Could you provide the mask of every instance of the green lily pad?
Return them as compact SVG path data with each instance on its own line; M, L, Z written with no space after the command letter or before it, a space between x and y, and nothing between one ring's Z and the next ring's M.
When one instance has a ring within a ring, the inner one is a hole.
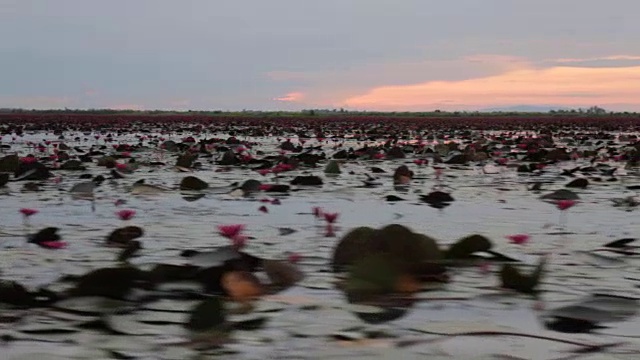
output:
M353 294L371 295L374 294L383 294L393 292L398 278L401 274L397 267L388 257L381 255L372 255L355 263L351 268L346 284L346 292Z
M194 331L204 331L216 329L226 322L226 317L224 305L220 297L213 297L203 301L193 309L185 326L188 329Z
M546 257L543 257L538 265L531 275L523 275L517 268L510 264L504 264L500 272L500 276L502 283L502 287L526 294L533 294L537 293L537 287L541 279L546 261Z
M338 162L334 160L332 160L328 162L324 170L325 174L340 174L341 172Z
M340 241L334 251L332 262L334 271L338 271L344 266L352 264L366 254L366 247L370 237L376 230L370 227L357 227L348 232Z
M263 260L263 266L264 270L271 281L271 284L280 288L286 288L292 286L303 279L304 275L294 264L279 260Z
M471 258L471 254L482 251L487 251L492 248L492 244L489 239L481 235L474 234L465 237L457 241L457 242L450 246L445 255L446 258L452 260L467 260Z
M55 303L52 307L62 310L83 314L87 314L96 315L120 311L131 308L133 304L129 302L100 297L77 297L75 298L68 298Z

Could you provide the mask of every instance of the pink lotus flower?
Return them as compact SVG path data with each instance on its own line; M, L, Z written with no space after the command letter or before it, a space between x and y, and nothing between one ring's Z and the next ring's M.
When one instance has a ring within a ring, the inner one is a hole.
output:
M290 253L287 258L289 262L294 264L298 263L301 259L303 257L299 254L294 252L292 253Z
M269 203L273 200L267 198L264 198L259 200L261 203Z
M375 159L382 159L386 156L384 154L380 153L376 153L372 156L374 160Z
M23 157L19 159L20 162L24 164L31 164L37 162L37 160L35 157L31 156L26 156L28 157Z
M239 224L233 225L219 225L218 230L219 234L231 240L232 244L236 249L240 249L246 245L247 237L241 234L245 227L245 225Z
M558 200L556 203L557 208L562 211L566 210L572 207L576 204L576 201L568 199L564 200Z
M324 213L324 218L327 223L332 224L336 221L339 215L339 213Z
M508 163L508 159L506 158L498 158L497 160L496 158L496 163L498 163L500 165L506 165Z
M260 185L259 186L259 190L263 191L267 191L271 189L273 186L274 185L266 184L262 184Z
M129 209L122 209L124 210L117 211L116 214L120 219L126 221L131 219L135 216L136 212L135 210Z
M20 213L26 217L29 217L40 212L36 209L28 208L21 208L19 211Z
M116 165L115 165L118 170L127 170L128 168L129 167L125 164L120 163L116 163Z
M435 175L437 180L440 180L443 173L443 169L441 168L435 168Z
M245 225L241 224L236 224L234 225L219 225L218 227L218 231L220 235L227 238L232 239L240 235L245 228Z
M526 234L516 234L512 235L509 235L505 237L510 240L511 243L515 244L522 245L528 242L530 238L530 236Z
M293 170L294 168L294 166L290 164L285 164L281 163L272 168L271 171L275 174L287 171Z
M427 160L423 159L416 159L413 161L417 166L418 164L418 166L427 164Z
M326 237L335 237L336 235L334 230L333 225L332 223L328 223L326 227L325 236Z
M263 205L264 206L260 206L258 210L264 213L268 213L269 212L267 207Z
M260 169L256 171L260 174L260 175L265 176L271 172L271 170L269 169Z
M478 265L478 267L479 269L482 274L487 274L491 272L491 267L490 263L486 262L483 262Z
M64 248L68 245L67 242L61 241L44 241L46 242L42 242L38 243L39 246L50 249L60 249Z

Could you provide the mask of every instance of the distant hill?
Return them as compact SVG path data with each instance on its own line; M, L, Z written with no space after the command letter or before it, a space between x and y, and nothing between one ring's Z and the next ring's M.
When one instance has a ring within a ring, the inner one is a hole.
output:
M497 108L489 108L478 110L481 112L518 112L539 113L545 113L554 110L570 110L569 108L558 106L546 106L524 105L518 105L514 106Z

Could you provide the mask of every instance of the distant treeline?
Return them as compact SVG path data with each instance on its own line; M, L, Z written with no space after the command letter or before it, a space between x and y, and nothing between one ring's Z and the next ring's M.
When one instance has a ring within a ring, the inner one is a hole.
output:
M341 109L313 109L298 111L266 111L246 110L238 111L204 110L173 111L169 110L126 110L104 109L55 109L47 110L0 108L0 114L80 114L103 115L183 115L187 114L205 116L249 116L267 117L326 116L344 115L357 116L418 117L448 117L499 116L516 116L520 117L545 115L580 116L591 115L596 116L619 115L640 115L640 113L632 112L616 112L608 111L596 106L585 109L568 109L530 112L512 111L443 111L439 110L420 112L392 112L370 111L357 111Z

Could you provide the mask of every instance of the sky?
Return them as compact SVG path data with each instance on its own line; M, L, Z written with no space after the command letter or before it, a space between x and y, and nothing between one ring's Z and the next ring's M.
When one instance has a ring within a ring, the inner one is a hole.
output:
M315 0L0 0L0 107L45 109L60 108L86 109L100 108L152 110L293 110L327 108L388 111L477 110L525 105L570 108L598 106L617 111L640 111L640 1L636 0Z

